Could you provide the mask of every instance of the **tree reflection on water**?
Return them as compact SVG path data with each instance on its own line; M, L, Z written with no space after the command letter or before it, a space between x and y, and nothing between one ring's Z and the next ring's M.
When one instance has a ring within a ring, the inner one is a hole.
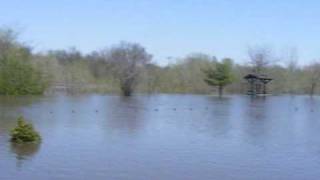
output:
M11 153L15 154L17 162L17 167L21 167L23 162L27 160L33 159L31 158L35 156L35 154L40 150L41 144L39 143L29 143L23 144L11 143L10 149Z

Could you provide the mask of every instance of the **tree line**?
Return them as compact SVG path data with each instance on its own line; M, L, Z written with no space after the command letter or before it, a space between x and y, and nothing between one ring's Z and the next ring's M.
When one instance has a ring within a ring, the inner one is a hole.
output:
M216 57L201 53L194 53L182 58L177 58L176 61L165 66L158 65L152 60L153 56L139 43L121 42L110 47L85 54L74 48L59 50L51 50L46 52L34 53L29 45L19 41L18 34L9 29L0 29L0 95L16 95L41 94L52 91L58 84L68 87L68 92L73 93L89 92L112 93L121 93L126 96L130 96L133 92L140 93L193 93L197 94L220 93L245 93L247 89L247 84L243 78L247 73L256 73L265 74L274 79L268 87L269 91L275 94L315 94L319 93L318 85L320 81L320 64L317 60L305 66L297 66L298 56L295 50L289 51L286 56L276 57L269 48L256 46L248 49L248 59L242 64L235 63L233 59L228 58L218 59Z

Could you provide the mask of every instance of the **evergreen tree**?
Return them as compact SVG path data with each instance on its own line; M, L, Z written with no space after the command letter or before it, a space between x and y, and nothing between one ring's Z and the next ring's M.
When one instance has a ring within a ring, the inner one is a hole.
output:
M213 86L217 86L219 91L219 94L220 98L223 94L223 91L225 86L232 83L234 79L233 77L232 70L232 60L230 59L223 59L222 62L217 62L215 65L215 67L211 67L204 70L204 72L206 76L204 80L208 85Z

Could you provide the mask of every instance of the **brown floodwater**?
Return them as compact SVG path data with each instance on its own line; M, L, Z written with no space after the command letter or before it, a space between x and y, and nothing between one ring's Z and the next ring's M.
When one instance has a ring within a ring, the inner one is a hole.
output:
M252 98L245 96L232 96L219 99L211 96L189 95L140 95L128 98L118 96L98 95L88 95L70 96L59 95L50 97L0 97L0 180L73 180L89 179L96 180L114 179L135 180L153 180L157 179L172 180L237 179L249 180L254 179L279 179L298 180L302 179L315 180L320 178L320 98L316 97L312 98L305 96L272 96L264 98ZM41 133L43 141L40 145L29 145L25 146L10 144L8 132L15 125L17 117L22 116L34 124L35 128Z

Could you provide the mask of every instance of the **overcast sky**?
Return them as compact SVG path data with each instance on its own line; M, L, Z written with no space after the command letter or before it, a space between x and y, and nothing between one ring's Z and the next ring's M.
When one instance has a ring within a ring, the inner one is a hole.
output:
M21 31L21 39L31 44L39 51L50 49L59 49L75 46L83 52L87 52L109 46L123 40L141 43L154 55L154 60L160 64L165 64L171 61L166 57L182 57L194 52L201 52L216 56L219 58L230 57L241 63L247 60L247 47L258 45L269 46L279 53L287 49L294 48L298 49L299 55L299 63L304 64L314 60L320 58L320 1L314 0L284 0L278 1L256 0L181 0L177 1L171 0L56 0L52 1L34 0L23 1L19 0L0 0L0 24L13 27Z

